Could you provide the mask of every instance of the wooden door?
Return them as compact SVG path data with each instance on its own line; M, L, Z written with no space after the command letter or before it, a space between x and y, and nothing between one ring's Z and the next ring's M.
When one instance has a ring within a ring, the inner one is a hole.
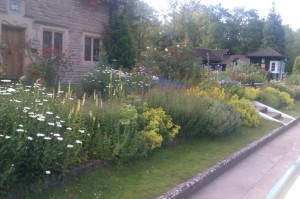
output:
M23 50L25 42L25 29L15 28L4 26L2 26L2 42L3 42L7 45L7 49L3 52L2 53L3 59L6 66L6 78L11 79L16 79L20 78L23 74L23 67L24 63ZM3 78L5 74L1 74L2 78Z

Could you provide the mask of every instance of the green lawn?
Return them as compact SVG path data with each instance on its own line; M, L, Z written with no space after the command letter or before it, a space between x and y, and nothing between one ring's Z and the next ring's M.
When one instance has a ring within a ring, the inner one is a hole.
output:
M107 198L112 199L126 198L131 199L139 199L154 198L164 193L178 184L183 182L208 168L218 162L255 140L261 137L280 125L280 124L269 121L263 120L258 128L246 128L242 127L236 132L230 135L220 138L205 140L193 140L183 143L178 143L166 148L157 150L151 155L145 158L128 163L110 166L80 178L67 185L50 190L28 195L26 198L31 199L86 199L99 198L103 199Z
M299 115L300 111L300 100L296 100L294 101L295 105L295 108L292 110L287 110L285 109L279 110L294 117L297 117Z

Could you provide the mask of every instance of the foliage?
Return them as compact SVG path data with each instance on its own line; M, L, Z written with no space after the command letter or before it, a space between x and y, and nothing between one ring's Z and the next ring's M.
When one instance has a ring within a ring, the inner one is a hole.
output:
M151 90L146 97L147 103L148 101L150 107L161 107L165 110L167 114L171 115L173 121L181 127L181 133L178 135L189 137L206 137L220 135L233 132L233 131L239 124L239 117L227 103L211 97L201 97L193 95L186 95L184 90L180 90L172 88L162 90L160 89Z
M285 51L284 46L285 48L285 33L284 28L282 25L282 20L280 15L276 13L275 8L275 2L273 2L272 8L271 8L266 20L264 28L264 46L266 47L270 47L280 53L284 53Z
M249 87L245 87L245 98L251 101L257 100L259 98L260 94L261 93L260 88Z
M296 93L295 89L291 86L287 85L284 81L272 80L269 82L269 86L279 90L279 91L288 93L292 98L295 98L296 94Z
M246 66L243 64L238 62L238 64L236 65L230 65L226 67L226 72L221 75L226 76L233 80L240 82L244 84L262 83L266 81L267 75L267 71L263 69L261 69L256 65L252 65Z
M149 144L149 148L153 149L161 146L162 142L168 142L172 141L174 137L179 133L180 127L177 125L173 125L171 116L165 114L165 111L161 108L150 108L150 109L143 112L142 117L144 121L147 125L145 127L143 131L144 132Z
M159 76L167 78L173 80L179 80L185 82L196 82L202 79L201 70L200 65L194 57L192 51L193 50L191 46L182 44L174 44L160 51L158 49L149 47L143 54L145 61L145 63L151 66L156 66L157 69L156 72Z
M300 72L300 56L296 57L294 62L293 69L293 74L299 74Z
M285 83L291 86L293 85L298 86L300 85L300 74L293 74L288 76L284 79L284 81Z
M243 85L240 83L233 81L228 80L224 80L222 81L221 82L221 86L224 88L225 92L228 96L237 95L241 98L244 97L245 93L245 89Z
M135 72L131 73L123 72L120 70L116 70L108 68L109 69L99 69L92 73L89 73L85 75L81 82L83 89L89 96L94 94L94 92L99 93L103 99L109 99L121 97L124 95L127 95L131 93L137 93L142 94L146 92L154 83L154 82L150 76L143 72Z
M26 74L25 81L28 83L34 83L38 80L41 80L41 83L45 83L47 87L52 87L57 86L66 72L72 70L72 63L70 57L71 55L63 52L61 51L55 51L54 53L48 56L44 55L33 55L29 53L28 54L30 61L26 68ZM44 50L50 52L52 50L45 47ZM30 48L25 50L30 51ZM26 47L29 48L31 47Z
M106 37L104 40L104 44L105 50L107 54L107 59L109 63L113 65L114 69L125 68L131 69L135 66L136 60L136 52L135 48L133 44L133 39L130 27L127 20L125 16L121 15L117 15L112 17L111 17L109 30L108 28L107 32ZM113 63L116 62L118 63Z
M53 98L55 93L48 93L43 89L37 86L33 87L28 86L25 88L9 84L1 87L0 98L1 102L0 107L1 112L0 121L0 185L0 195L14 188L16 189L21 185L29 185L34 182L45 179L50 173L61 175L69 168L73 166L81 160L77 155L81 149L81 136L75 132L70 134L68 123L68 119L67 114L63 111L64 107L60 100Z
M174 124L171 117L160 108L149 109L141 106L137 103L112 100L104 103L95 93L94 98L87 98L85 94L81 99L74 100L71 88L66 92L61 91L59 86L57 93L48 93L45 88L38 86L14 86L1 80L6 84L0 87L0 98L1 102L0 107L1 114L0 119L0 176L0 193L4 194L13 189L44 180L49 175L63 175L67 170L79 163L94 159L107 160L121 162L144 156L161 145L156 143L155 136L161 136L162 145L171 142L181 128Z
M213 98L215 98L221 100L225 100L225 92L224 88L217 87L213 87L208 89L204 89L200 87L193 87L189 89L186 92L187 95L194 95L202 97L203 96L209 96Z
M227 38L224 43L225 47L231 49L237 54L246 54L255 51L261 47L263 35L263 21L259 19L259 17L256 10L246 10L243 8L234 8L233 10L229 11L229 15L226 19L226 25L224 29L225 38Z
M282 101L280 97L270 92L264 92L262 91L259 98L259 102L260 102L269 106L276 109L280 109L283 105L282 106Z
M49 199L68 198L91 198L112 199L128 198L132 199L155 198L181 183L202 172L207 171L213 165L235 153L237 149L242 149L255 141L266 135L274 129L279 127L280 123L264 120L259 127L259 129L246 127L240 127L237 132L230 135L221 137L216 139L202 139L204 140L195 139L189 140L175 144L169 147L154 151L152 155L145 158L124 164L112 165L98 170L63 186L52 189L48 191L43 191L36 193L32 193L22 199L38 199L45 198Z
M221 87L213 87L209 89L204 90L198 87L195 87L187 90L187 94L190 95L194 95L202 97L204 96L208 96L214 99L218 99L219 100L224 101L229 99L228 104L230 104L237 113L238 113L243 125L248 126L254 126L256 127L259 123L259 117L255 108L252 102L249 100L241 97L241 99L240 100L239 95L235 94L240 92L233 91L234 87L232 86L231 85L230 88L233 89L229 92L225 92L225 89ZM241 88L239 89L244 91L242 96L246 96L250 98L258 98L259 94L259 89L251 89L247 87L245 88ZM227 89L229 88L228 86ZM227 95L224 94L226 93Z
M299 89L300 83L300 75L298 74L294 74L287 76L284 80L284 81L288 86L289 88L295 92L295 99L299 100L300 98L300 87Z
M3 55L1 55L3 51L7 49L7 45L5 43L1 42L0 43L0 76L6 78L7 72L7 67L6 62L5 64L2 56Z
M288 93L279 91L279 90L272 87L267 87L263 89L261 93L260 100L261 102L266 104L270 106L278 109L284 107L288 109L292 109L294 106L294 101L290 96Z
M239 113L243 126L256 127L259 125L260 121L260 117L254 105L251 101L244 98L242 98L240 99L237 95L233 95L229 101L229 104L232 105L234 110L238 113Z
M137 63L143 63L142 56L143 52L148 48L146 47L154 44L158 39L159 31L160 27L160 23L157 17L157 12L145 2L138 0L131 0L124 6L123 11L124 14L128 20L129 24L131 28L133 37L134 39L134 43L137 53Z

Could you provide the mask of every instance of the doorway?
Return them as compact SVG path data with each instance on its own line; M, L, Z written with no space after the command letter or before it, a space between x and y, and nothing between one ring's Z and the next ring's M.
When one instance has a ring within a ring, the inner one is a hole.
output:
M4 72L2 69L2 74L0 74L0 78L4 78L11 79L15 80L20 78L23 74L24 56L23 52L25 44L25 29L23 28L17 28L3 25L2 28L2 41L7 47L2 53L3 60L4 62L5 68Z

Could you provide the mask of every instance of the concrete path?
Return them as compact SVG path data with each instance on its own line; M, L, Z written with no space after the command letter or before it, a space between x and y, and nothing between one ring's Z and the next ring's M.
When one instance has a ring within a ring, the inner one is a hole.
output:
M191 196L189 199L260 199L264 198L289 167L300 155L300 122L299 122L282 134L278 136L256 151L239 163L224 173Z

